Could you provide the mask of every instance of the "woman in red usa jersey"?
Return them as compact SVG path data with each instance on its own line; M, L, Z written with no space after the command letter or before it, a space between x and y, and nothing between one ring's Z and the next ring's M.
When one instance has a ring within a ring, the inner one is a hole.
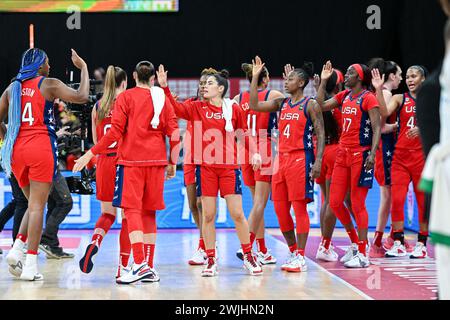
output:
M97 198L101 203L101 215L97 220L91 242L87 247L84 255L79 263L80 270L85 273L90 273L93 267L93 258L98 251L104 237L114 222L116 217L116 209L112 205L114 195L116 172L117 154L118 142L116 141L108 147L106 152L98 154L97 158L96 181L96 190ZM114 103L117 96L127 89L127 76L125 71L119 67L109 66L106 73L104 91L102 99L96 103L92 111L92 123L93 141L95 145L106 133L111 127L111 121ZM122 226L119 238L119 244L120 260L116 277L119 278L122 272L127 271L128 261L130 254L131 246L128 234L127 219L122 215Z
M228 71L223 71L209 76L204 89L204 97L207 101L195 101L180 103L174 100L167 84L167 73L161 64L158 73L158 81L175 108L177 116L194 123L194 137L195 137L193 154L195 163L200 163L197 172L197 186L200 190L202 199L202 211L203 217L202 228L208 259L202 272L202 276L208 277L217 276L217 264L215 248L215 241L216 235L215 228L216 206L218 192L226 200L228 209L235 224L236 232L240 240L244 255L244 266L251 275L262 275L261 267L254 258L250 241L249 228L242 207L242 194L239 165L237 159L237 147L236 138L244 133L247 128L242 115L242 109L235 101L224 98L228 88Z
M241 164L243 179L244 184L249 187L252 195L253 202L253 206L248 219L250 234L250 241L252 246L256 239L257 249L257 258L259 263L263 265L268 264L276 264L276 259L270 253L270 251L266 248L264 236L265 231L264 224L264 212L270 193L271 186L270 184L272 172L272 158L271 154L272 142L271 134L273 129L277 124L277 116L276 112L268 113L257 112L249 108L250 91L245 91L236 96L234 100L238 102L244 111L244 119L247 123L249 137L244 138L244 158ZM270 80L268 69L264 67L258 78L258 101L265 101L272 100L284 96L280 91L267 89ZM261 168L254 170L254 166L250 163L249 148L249 140L250 136L256 139L258 154L262 156L261 163ZM252 79L252 64L242 63L242 69L246 73L246 77L251 83ZM236 255L243 260L243 254L241 248Z
M382 116L381 121L382 132L379 146L376 153L375 170L374 175L380 187L380 203L378 213L378 218L376 230L372 245L370 246L369 255L370 258L377 258L384 257L386 249L391 247L394 241L392 229L384 244L382 242L384 232L389 216L391 209L391 167L395 141L395 133L392 131L396 130L396 123L395 114L388 117ZM383 75L386 80L383 85L382 91L385 101L389 102L392 97L392 91L398 89L402 79L402 70L394 61L386 61L381 58L373 58L369 63L370 70L378 69Z
M349 67L345 75L345 86L350 89L342 91L330 99L324 101L326 85L334 70L329 60L323 67L317 99L324 111L340 108L342 113L342 130L330 187L330 208L344 226L351 240L351 245L346 253L340 260L347 268L365 268L369 266L367 247L368 243L368 215L365 204L365 200L369 189L372 185L375 154L380 138L380 115L377 97L366 89L370 84L371 78L370 71L366 65L354 64ZM358 229L357 234L349 214L344 205L344 199L349 187L350 189L351 202Z
M340 110L336 108L332 110L323 112L325 135L325 147L323 156L321 172L320 176L316 179L316 183L320 186L323 198L320 214L320 223L322 238L316 254L316 259L329 262L333 262L338 260L338 255L334 250L331 241L336 222L336 217L332 212L329 203L331 179L334 167L339 140L342 129L342 115ZM332 75L328 81L326 87L326 92L327 98L331 98L343 89L344 75L338 70L334 70ZM349 205L346 203L346 210Z
M200 237L197 249L193 255L188 261L189 265L204 265L206 260L207 260L206 249L202 232L202 219L201 196L196 187L196 169L198 165L194 163L192 151L194 148L194 141L195 141L192 121L188 121L186 133L184 137L184 161L183 165L184 177L184 182L188 199L190 211L199 230ZM204 89L208 76L218 72L218 71L212 68L206 68L201 72L201 76L199 80L197 96L188 100L191 101L198 101L204 100Z
M282 265L281 269L290 272L300 272L308 270L304 256L310 225L309 216L307 210L307 203L313 201L313 179L319 178L325 142L323 119L319 105L309 97L303 95L303 91L313 73L311 64L306 64L301 68L295 69L288 74L285 83L285 90L292 96L288 98L282 97L266 101L258 101L257 79L265 67L258 55L254 61L249 104L251 109L260 112L280 112L278 124L280 134L279 141L279 153L275 161L275 167L272 179L272 199L281 230L289 247L291 255L286 263ZM314 132L317 137L317 156L314 160L314 151L313 136ZM293 207L296 219L296 226L294 232L294 223L290 213L291 207Z
M129 284L140 281L145 282L158 282L160 278L154 267L154 258L157 229L156 222L156 211L165 208L163 193L165 180L173 179L176 173L176 163L179 151L179 132L176 117L171 103L166 98L162 89L153 86L155 78L155 70L153 64L148 61L141 61L136 65L133 77L136 83L135 87L124 91L116 99L112 116L112 126L97 144L78 160L73 170L78 172L87 165L94 155L107 152L109 147L115 142L119 141L117 168L113 206L123 208L127 221L134 262L129 272L120 275L116 282L122 284ZM170 158L167 160L166 143L166 137L170 137Z
M386 257L398 257L407 255L407 249L405 248L404 229L404 205L409 184L412 182L414 187L419 213L419 222L420 230L418 236L418 240L409 258L423 258L427 257L427 252L426 245L428 234L428 223L424 217L425 205L425 197L423 192L418 189L418 185L425 162L423 152L419 131L417 125L415 101L417 93L425 79L425 69L420 66L412 66L408 68L406 75L406 83L410 92L393 96L387 105L382 94L383 79L375 69L374 72L374 81L383 116L388 116L395 113L397 118L398 130L391 170L392 174L392 221L394 237L394 244L385 254Z
M12 248L9 252L7 258L10 272L21 279L31 281L44 279L37 269L37 252L42 232L43 212L57 167L57 147L53 106L53 101L58 98L65 101L75 103L85 103L88 101L89 83L87 64L72 49L72 61L77 68L81 70L81 82L78 90L71 89L57 79L47 78L50 69L48 57L44 51L36 48L30 48L23 54L20 71L12 83L1 96L0 103L0 121L4 121L7 112L8 114L8 127L4 143L1 151L2 157L2 164L8 177L12 171L28 201L28 209L22 221L19 232ZM25 262L23 248L27 241L28 249Z

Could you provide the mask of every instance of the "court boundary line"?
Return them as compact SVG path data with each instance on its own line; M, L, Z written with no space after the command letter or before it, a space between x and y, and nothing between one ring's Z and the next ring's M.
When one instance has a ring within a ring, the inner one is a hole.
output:
M307 257L305 257L306 259L317 267L319 268L319 270L323 271L329 275L334 279L336 280L362 297L367 300L376 300L359 289L349 283L343 279L329 271L325 268L313 260ZM283 241L279 239L275 236L270 233L268 233L271 237L277 241L283 243L287 248L287 244Z

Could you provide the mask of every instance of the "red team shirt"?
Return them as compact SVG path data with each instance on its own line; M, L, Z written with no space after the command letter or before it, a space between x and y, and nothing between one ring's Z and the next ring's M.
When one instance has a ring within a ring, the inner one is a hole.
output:
M56 138L54 113L53 106L53 102L46 101L40 91L40 87L45 77L40 76L26 81L22 83L22 93L21 97L22 105L22 115L21 119L22 121L18 137L18 139L25 137L30 137L36 134L42 134L49 135L53 138Z
M409 130L413 128L417 125L416 112L415 99L408 93L403 93L403 100L402 104L397 112L397 120L399 128L398 131L398 135L395 147L400 149L421 150L422 148L421 141L419 136L411 139L406 135Z
M248 134L253 137L257 137L258 149L260 154L269 157L271 156L271 137L272 129L277 128L277 116L276 112L266 113L268 112L258 112L250 109L249 105L250 95L249 90L240 94L240 104L243 111L243 116L248 128ZM267 101L271 90L258 90L258 101ZM246 136L245 143L246 156L243 162L248 165L250 157L248 156L249 146L248 138ZM263 146L259 146L260 142L266 142L265 152L262 151ZM263 163L267 163L267 161L263 161Z
M172 96L169 87L164 88L166 95L174 106L176 115L193 123L194 127L193 129L195 137L202 137L193 142L194 149L191 151L193 155L195 164L199 164L210 167L235 169L239 168L237 157L236 129L241 129L246 130L247 126L243 119L241 107L236 102L233 107L232 121L234 132L226 132L225 127L226 122L222 115L222 108L213 105L205 101L187 101L183 103L176 102Z
M97 138L97 142L99 142L103 136L107 133L107 131L111 129L112 125L112 121L113 105L110 110L109 114L102 119L100 123L97 122L96 129ZM118 142L113 142L104 153L108 154L111 153L117 153L118 149ZM100 102L98 102L95 107L97 112L97 118L98 116L98 111L100 107Z
M342 132L339 143L345 147L352 148L369 147L372 143L372 128L368 111L379 106L374 94L366 90L364 90L353 97L350 90L344 90L335 95L334 98L341 106L342 122Z
M112 126L108 133L90 150L95 154L102 152L106 152L111 145L122 138L118 151L118 159L117 164L127 166L159 166L168 164L166 150L165 135L170 136L178 129L177 120L173 108L167 98L160 116L160 123L156 129L152 129L151 122L154 115L153 102L150 94L150 90L145 88L136 87L125 91L118 96L114 105L114 111L112 115ZM171 151L180 141L171 141ZM176 159L171 159L171 164L176 163ZM132 123L134 126L127 126L127 123Z
M57 158L58 154L55 127L55 122L53 106L53 102L47 101L40 91L40 87L45 77L40 76L27 80L22 83L21 99L21 125L14 147L12 158L12 169L16 177L20 187L26 186L32 180L51 183L57 172Z
M279 152L284 153L302 150L314 150L313 141L313 125L312 121L307 113L308 102L310 101L311 97L305 97L293 105L290 98L284 99L281 105L278 125L279 127Z

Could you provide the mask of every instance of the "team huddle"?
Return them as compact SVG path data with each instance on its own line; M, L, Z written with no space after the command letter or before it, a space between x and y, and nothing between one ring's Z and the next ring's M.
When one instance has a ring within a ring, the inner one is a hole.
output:
M273 201L280 228L289 249L288 259L280 266L284 272L303 272L307 270L305 252L310 226L307 204L314 199L314 183L319 183L322 193L320 220L322 238L316 259L336 262L339 258L331 242L337 218L344 227L350 239L350 246L340 260L347 268L368 268L371 258L408 256L419 259L427 257L428 226L424 216L424 194L416 188L425 163L415 113L416 95L426 75L426 69L417 65L408 68L406 74L407 93L392 95L402 81L402 70L395 62L374 58L367 64L352 64L344 74L327 61L319 75L314 75L311 62L298 69L286 64L284 69L285 93L268 89L270 82L269 71L258 56L250 63L241 65L250 84L250 90L242 92L232 99L225 98L228 90L228 72L207 68L201 72L197 96L181 102L168 85L167 72L162 64L157 71L149 61L140 61L132 74L136 87L127 90L127 73L119 67L110 66L107 71L103 97L92 110L92 127L94 147L76 161L73 171L81 171L93 158L97 157L96 185L102 213L96 224L92 239L79 263L82 272L90 274L103 239L116 219L116 208L121 208L122 224L119 240L119 263L116 276L117 284L160 281L154 262L157 228L155 211L164 210L164 181L174 178L181 145L184 153L184 179L190 207L200 235L198 246L188 264L202 266L201 276L210 277L218 275L215 222L217 197L224 197L241 245L235 253L251 276L263 275L263 266L278 262L265 245L264 211L269 198ZM14 245L7 256L10 273L23 280L43 280L37 268L37 252L42 226L43 212L57 164L54 119L52 107L54 99L77 103L87 102L89 81L86 63L73 51L73 64L82 71L79 90L71 89L56 79L48 78L50 60L41 49L29 49L23 54L20 72L0 98L0 119L3 123L8 113L8 123L0 127L3 146L1 151L2 165L8 175L13 173L30 203ZM420 230L417 243L413 248L404 238L404 206L409 183L413 182L418 205ZM381 190L377 229L372 244L368 238L368 214L364 202L375 177ZM247 220L243 210L241 176L244 183L251 191L253 206ZM187 120L187 132L181 139L177 119ZM314 81L315 97L303 94L310 80ZM391 234L383 241L383 233L391 211ZM171 146L167 156L166 138Z

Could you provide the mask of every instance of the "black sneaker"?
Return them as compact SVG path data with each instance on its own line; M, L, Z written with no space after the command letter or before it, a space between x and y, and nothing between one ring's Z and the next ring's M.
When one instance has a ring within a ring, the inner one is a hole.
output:
M3 253L2 249L0 247L0 255L4 254Z
M47 258L50 259L60 259L60 256L53 251L51 246L44 244L40 244L39 247L39 249L46 253Z
M62 250L64 249L60 247L56 248L52 248L52 250L53 254L59 257L59 259L65 259L74 258L75 255L73 253L69 253Z

